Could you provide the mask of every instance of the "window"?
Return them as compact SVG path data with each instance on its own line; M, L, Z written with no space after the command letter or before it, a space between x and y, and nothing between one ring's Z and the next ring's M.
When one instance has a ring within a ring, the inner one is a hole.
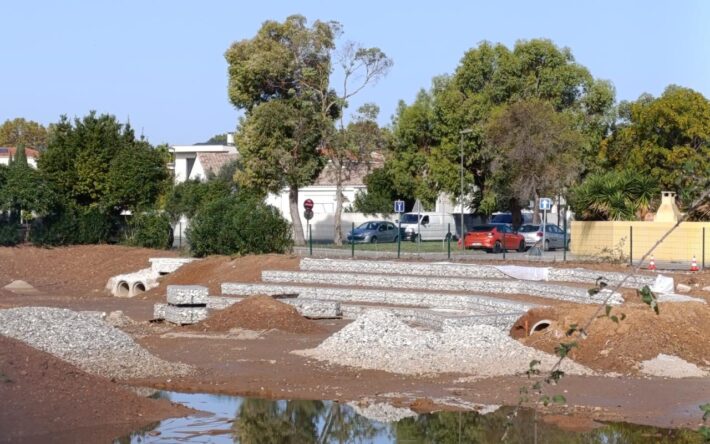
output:
M395 227L392 223L388 223L387 225L387 229L388 231L396 229L395 228Z
M424 225L431 223L428 215L423 217L422 216L421 224Z

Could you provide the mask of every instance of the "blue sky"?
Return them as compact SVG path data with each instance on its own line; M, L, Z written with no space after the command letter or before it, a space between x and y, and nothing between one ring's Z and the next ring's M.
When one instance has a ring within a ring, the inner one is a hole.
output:
M257 2L153 0L37 1L28 0L4 3L2 37L0 41L0 121L19 116L46 124L58 121L59 115L84 116L90 109L111 113L142 131L152 143L190 144L236 128L239 112L228 103L226 63L222 55L233 41L252 37L265 19L281 20L296 12L312 20L339 20L344 26L346 39L381 48L395 61L389 76L351 101L351 111L364 102L376 102L381 108L381 123L387 124L400 99L411 102L420 88L428 88L433 76L453 72L465 51L484 40L512 45L516 40L543 37L571 48L578 62L588 67L595 77L611 80L617 88L617 100L635 99L645 91L658 96L669 83L690 87L710 98L710 2L701 0L657 1L485 1L305 1L261 1Z

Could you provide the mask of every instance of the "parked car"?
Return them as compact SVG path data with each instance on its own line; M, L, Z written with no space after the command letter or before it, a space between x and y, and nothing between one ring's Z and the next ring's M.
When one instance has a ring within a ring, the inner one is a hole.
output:
M518 231L519 234L523 235L525 239L526 247L529 248L536 245L546 251L552 249L561 248L565 248L565 232L559 226L551 224L542 225L532 224L525 224ZM569 247L571 240L570 240L569 232L566 237L566 246ZM543 241L543 229L544 231L544 244Z
M445 240L450 235L455 239L456 222L452 214L444 213L425 212L417 213L406 213L401 216L402 239L409 239L415 242L419 236L421 240Z
M474 226L471 230L467 232L464 238L464 247L468 249L483 249L490 253L501 253L503 249L510 250L525 251L525 238L521 235L516 233L506 224L487 224Z
M367 221L354 229L347 237L348 242L361 243L396 242L398 238L398 232L397 227L394 223L387 221Z

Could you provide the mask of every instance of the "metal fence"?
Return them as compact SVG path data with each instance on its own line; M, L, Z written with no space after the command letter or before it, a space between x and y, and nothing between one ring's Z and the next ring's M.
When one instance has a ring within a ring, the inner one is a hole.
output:
M384 243L360 243L344 241L340 246L321 241L313 241L307 237L307 246L294 248L295 252L302 256L393 259L460 260L490 260L556 262L572 261L596 262L637 265L645 252L666 233L668 227L660 225L646 227L642 230L629 226L621 229L610 227L595 231L592 237L587 236L582 239L574 239L582 233L575 229L571 234L571 249L551 249L544 252L540 245L528 249L524 252L505 250L495 253L482 250L463 249L453 235L438 241L407 241ZM656 267L662 269L691 271L694 262L700 271L710 265L710 228L703 226L692 226L676 231L661 244L658 250L662 255L647 258L642 265L648 269L652 258ZM581 244L594 244L595 248L580 248Z

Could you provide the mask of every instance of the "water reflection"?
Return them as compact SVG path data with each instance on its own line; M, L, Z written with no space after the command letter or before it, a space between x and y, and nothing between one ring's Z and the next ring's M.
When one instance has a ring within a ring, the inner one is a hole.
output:
M464 443L564 443L581 444L594 443L611 444L664 443L699 444L703 442L698 434L689 430L672 430L625 424L609 424L589 432L569 432L537 420L532 412L524 410L513 416L513 408L504 408L484 416L471 412L442 412L403 419L395 423L386 424L360 416L351 406L327 401L303 401L299 400L277 401L214 395L163 392L161 396L199 410L211 412L210 416L201 415L163 421L154 431L142 430L115 442L147 443L188 442L257 444L394 443L408 444L429 443L455 444Z

